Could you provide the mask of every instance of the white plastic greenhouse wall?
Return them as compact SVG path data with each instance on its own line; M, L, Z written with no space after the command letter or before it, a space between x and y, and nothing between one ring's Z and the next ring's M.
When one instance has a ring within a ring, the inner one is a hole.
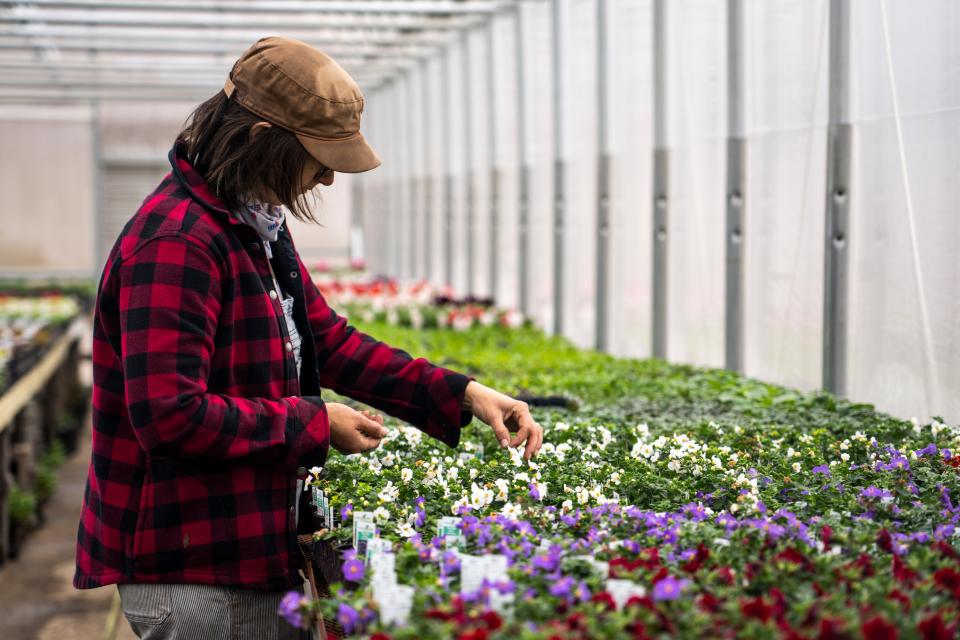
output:
M598 318L606 317L606 349L620 355L651 356L653 347L654 246L654 1L606 0L604 29L598 29L598 0L519 2L520 27L513 12L496 15L489 29L477 29L368 97L369 139L385 155L383 170L360 177L356 216L363 221L367 260L380 272L450 283L462 294L494 295L501 306L521 306L546 330L557 328L582 347L595 345ZM664 125L659 133L668 151L669 224L666 230L666 358L715 368L725 365L725 293L728 109L728 13L739 6L742 66L742 124L746 150L742 230L742 368L749 376L812 390L824 385L825 266L830 80L831 4L828 0L672 0L663 3ZM852 135L846 235L830 240L846 251L845 395L904 417L960 419L960 219L956 204L960 195L960 4L947 0L851 0L848 7L849 113ZM607 150L611 156L606 314L597 310L598 122L598 35L605 31ZM561 258L555 271L555 161L563 161ZM525 165L529 171L528 246L521 255L520 184ZM562 277L562 318L554 318L555 272ZM560 36L559 84L554 84L553 43ZM493 206L498 219L494 237L490 235Z
M494 296L499 307L520 309L545 330L616 354L735 369L755 378L810 390L824 388L903 417L960 419L960 1L946 0L295 0L267 4L232 0L34 0L0 5L0 181L12 210L30 210L31 216L0 215L0 272L99 275L106 248L145 190L167 171L166 151L192 107L219 90L233 60L255 39L272 33L301 38L327 51L355 76L366 96L363 130L385 162L370 173L338 176L336 186L323 193L322 228L292 223L306 258L362 256L375 273L452 285L457 295ZM25 177L23 165L46 168Z

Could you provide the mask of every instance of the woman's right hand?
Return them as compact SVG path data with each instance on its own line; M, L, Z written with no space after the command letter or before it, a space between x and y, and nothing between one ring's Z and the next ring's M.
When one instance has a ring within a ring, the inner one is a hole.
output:
M378 447L382 439L387 435L387 431L383 426L383 417L366 411L358 411L346 405L339 403L326 403L326 407L330 426L330 442L333 447L343 454L363 453L374 450Z

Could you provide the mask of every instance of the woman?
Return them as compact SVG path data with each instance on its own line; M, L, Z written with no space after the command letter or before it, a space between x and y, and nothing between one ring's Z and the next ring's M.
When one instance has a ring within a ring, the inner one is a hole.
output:
M122 231L108 257L99 287L94 323L93 451L78 536L76 588L118 584L125 614L141 638L282 638L297 634L275 614L284 590L302 585L296 535L311 524L299 514L307 469L324 464L329 445L346 454L374 450L385 435L382 418L320 399L321 386L332 389L413 424L454 448L461 430L475 416L491 426L501 446L524 444L527 458L538 452L543 435L526 406L467 377L409 356L353 329L326 304L297 254L280 205L300 219L312 219L304 198L317 184L332 185L336 171L362 173L381 164L359 131L364 96L349 75L329 57L299 41L269 37L254 44L235 64L223 91L198 107L170 150L171 171Z

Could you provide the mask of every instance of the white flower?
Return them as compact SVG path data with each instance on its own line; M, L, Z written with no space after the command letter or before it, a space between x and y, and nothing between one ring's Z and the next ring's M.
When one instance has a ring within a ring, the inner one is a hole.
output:
M537 481L532 482L540 496L541 500L545 498L547 494L547 483Z
M518 505L507 502L503 507L501 511L502 515L512 520L516 520L520 518L522 514L522 508Z
M378 506L373 512L374 519L378 524L382 524L387 522L390 518L390 513L387 509L382 506Z
M563 500L561 507L561 511L565 513L573 510L573 504L571 500L565 500L564 502Z
M403 468L400 473L401 479L405 484L410 482L413 477L413 471L408 468Z
M453 465L447 472L447 477L449 481L456 481L459 476L459 468Z
M579 504L586 504L589 500L589 493L587 489L583 487L577 487L576 494Z
M399 495L399 489L394 485L392 481L388 481L386 485L380 492L378 496L381 502L387 503L394 502Z
M674 459L669 461L667 466L669 470L674 471L679 471L681 467L679 461Z
M492 490L479 487L475 482L471 484L471 489L470 504L475 509L480 509L490 504L494 498L494 494Z
M409 538L413 537L417 533L415 529L411 524L404 522L397 525L397 534L404 538Z
M473 468L472 467L469 471L469 475L471 480L473 480L477 477L479 473L477 469Z
M844 452L842 453L841 454L841 459L844 463L845 462L849 461L850 457L849 453Z
M802 468L800 463L796 462L792 464L792 468L795 473L800 473L801 469Z
M525 472L520 472L514 475L514 481L518 482L529 483L530 479L529 475Z
M310 474L314 475L315 476L319 476L322 471L322 467L316 466L314 466L309 469Z
M512 447L508 449L511 459L512 464L515 466L522 466L524 462L521 449L520 447L514 448Z
M381 462L383 466L388 468L393 466L396 460L396 456L392 452L388 452L383 458Z
M495 499L504 501L508 499L509 495L509 489L510 485L507 481L501 478L502 479L496 479L494 483L498 490L498 492Z

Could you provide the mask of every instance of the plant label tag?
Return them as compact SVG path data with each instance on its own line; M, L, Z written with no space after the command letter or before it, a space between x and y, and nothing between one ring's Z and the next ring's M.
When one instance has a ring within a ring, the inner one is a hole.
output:
M453 548L461 550L465 547L465 540L462 531L459 526L462 521L460 517L448 517L441 518L438 524L438 537L444 538L444 546L448 549Z
M385 625L403 625L408 622L413 603L414 587L406 585L396 585L389 589L381 589L379 595L374 595L380 609L380 622Z
M475 592L481 588L486 566L484 556L478 556L460 553L461 568L460 572L461 582L461 593Z
M373 522L360 522L354 521L354 547L359 555L365 555L368 543L376 537L376 528Z
M397 584L396 565L396 557L393 553L379 550L372 552L370 559L370 564L372 576L372 581L375 586L379 585L383 587L395 586Z
M392 544L387 540L375 536L375 537L368 541L366 549L366 560L368 563L373 556L377 554L385 554L392 551Z

